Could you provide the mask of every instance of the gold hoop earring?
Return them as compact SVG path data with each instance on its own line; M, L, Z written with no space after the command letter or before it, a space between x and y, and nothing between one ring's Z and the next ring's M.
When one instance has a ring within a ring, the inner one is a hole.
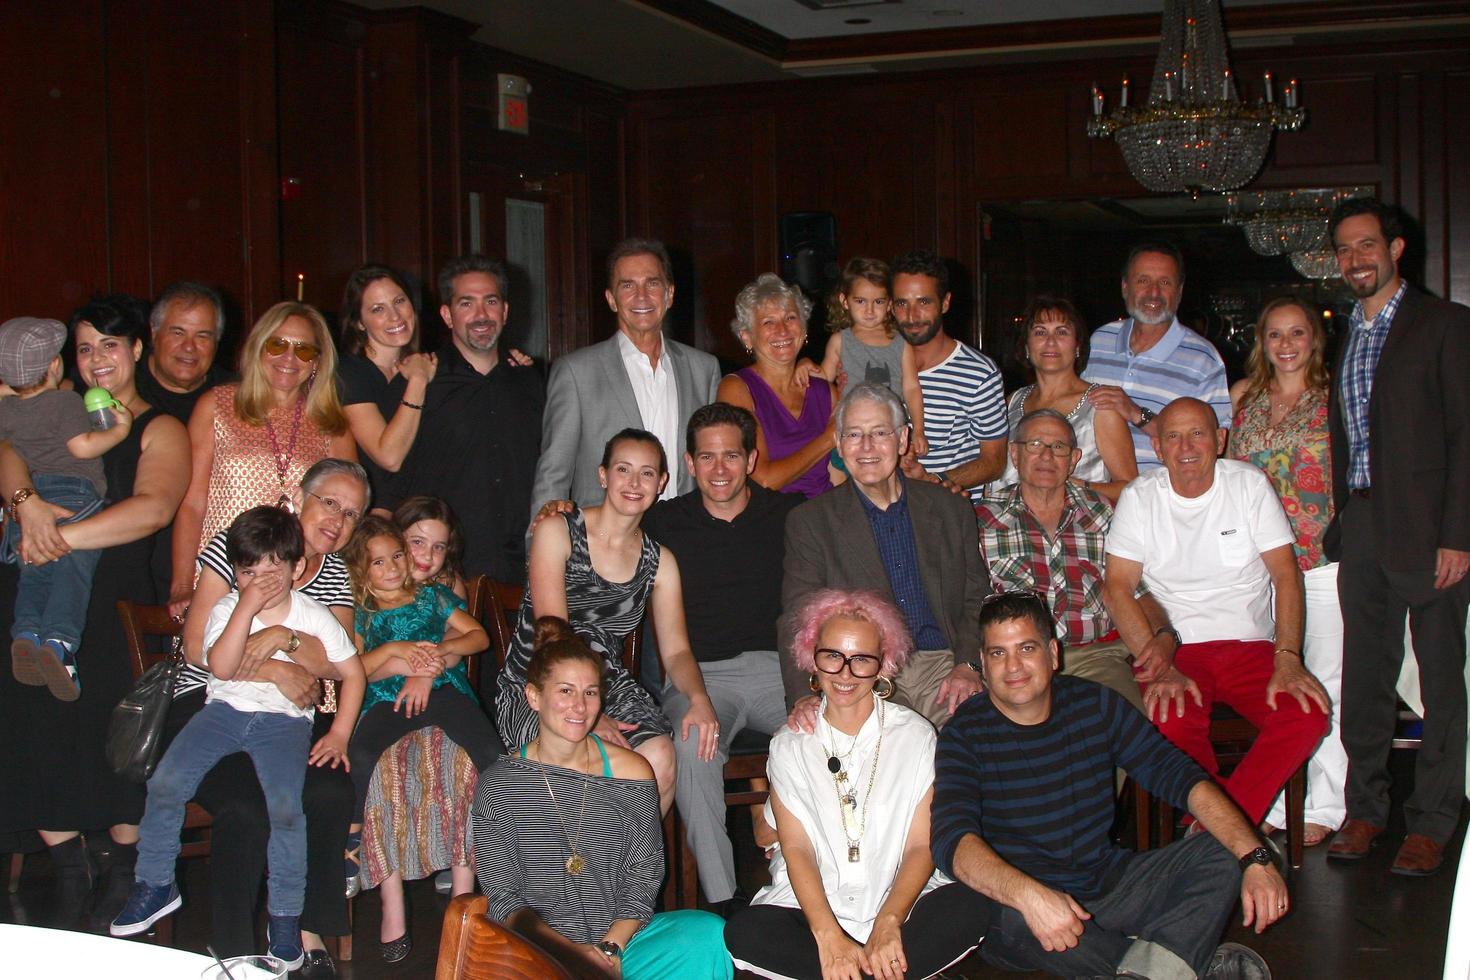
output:
M883 700L887 700L892 697L895 692L895 687L891 679L881 676L874 683L874 692L876 696Z
M814 694L821 694L821 689L817 675L814 671L810 676L809 681L809 690Z

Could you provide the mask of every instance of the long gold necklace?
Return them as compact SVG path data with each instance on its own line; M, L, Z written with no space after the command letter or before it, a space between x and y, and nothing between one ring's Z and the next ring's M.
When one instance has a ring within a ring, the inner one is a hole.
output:
M861 861L861 844L866 828L866 821L881 753L884 718L884 704L880 701L878 707L879 735L875 747L860 816L857 810L856 799L845 768L839 764L835 751L829 753L828 766L834 777L834 784L841 814L844 837L847 844L847 859L851 864ZM857 739L856 734L849 752L855 748ZM833 728L835 749L835 728L829 723L829 728Z
M559 811L559 805L546 773L543 768L542 777L553 805L553 811L567 841L569 855L564 864L565 869L569 875L575 876L585 868L586 862L576 849L576 839L568 831L565 823ZM577 837L580 837L586 807L588 779L584 779L582 801L577 824ZM539 743L537 749L539 755Z

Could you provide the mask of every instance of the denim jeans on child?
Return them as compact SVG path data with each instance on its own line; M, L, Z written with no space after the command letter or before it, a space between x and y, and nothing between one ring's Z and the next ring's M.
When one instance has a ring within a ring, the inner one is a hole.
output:
M185 808L204 776L224 757L241 751L249 754L265 797L270 826L267 854L269 915L300 916L304 903L307 851L302 795L312 730L311 719L272 712L244 712L217 701L206 704L175 738L148 782L147 804L141 826L135 870L136 880L157 888L172 884Z
M41 640L58 639L76 650L85 624L94 573L101 554L100 550L76 550L63 557L39 566L20 563L21 529L17 521L7 522L0 552L6 561L20 564L20 577L14 608L12 638L23 632L35 633ZM79 477L38 475L34 478L35 490L48 502L75 512L74 516L56 522L66 524L88 518L102 508L103 501L90 481Z

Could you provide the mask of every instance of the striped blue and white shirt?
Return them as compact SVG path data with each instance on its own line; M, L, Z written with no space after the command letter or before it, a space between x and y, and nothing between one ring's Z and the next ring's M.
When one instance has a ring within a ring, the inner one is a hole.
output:
M1365 318L1361 301L1355 303L1350 319L1347 346L1343 356L1339 381L1339 392L1348 439L1348 462L1347 479L1350 490L1371 488L1369 410L1374 375L1394 317L1407 288L1405 281L1371 321Z
M955 348L945 360L918 374L924 405L924 428L930 451L918 460L927 472L938 474L977 459L982 441L1008 438L1008 430L1001 374L992 359L962 342L957 342ZM969 489L972 501L978 503L984 492L984 483Z
M1220 426L1228 428L1231 423L1231 406L1223 361L1211 343L1175 319L1160 340L1145 352L1135 354L1131 347L1132 317L1101 326L1091 335L1088 362L1083 378L1090 382L1121 387L1136 404L1157 413L1177 397L1193 397L1210 404L1215 410ZM1148 433L1130 425L1139 472L1161 465Z

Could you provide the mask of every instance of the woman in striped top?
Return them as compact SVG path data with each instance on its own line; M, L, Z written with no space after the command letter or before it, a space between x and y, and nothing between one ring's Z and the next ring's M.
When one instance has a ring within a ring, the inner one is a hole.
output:
M722 940L723 920L710 913L690 910L653 914L653 906L664 872L658 794L651 766L639 753L605 742L593 733L604 694L604 663L563 619L547 616L535 620L534 646L523 694L540 723L536 736L481 775L472 817L476 872L488 902L488 915L533 938L565 961L589 963L598 971L632 980L730 978L734 972Z

